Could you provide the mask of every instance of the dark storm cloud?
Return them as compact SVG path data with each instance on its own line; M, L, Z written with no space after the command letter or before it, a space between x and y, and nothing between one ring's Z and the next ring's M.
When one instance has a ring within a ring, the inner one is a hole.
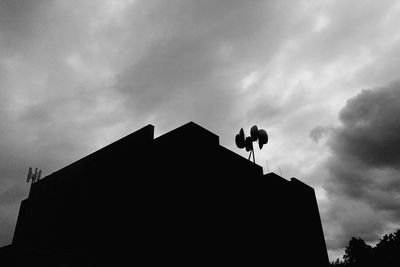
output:
M392 83L389 88L378 88L374 90L364 90L356 97L348 101L347 106L340 112L340 119L344 126L341 131L337 132L335 140L332 144L333 149L337 153L345 155L351 155L368 166L373 166L378 168L387 167L400 167L400 155L398 149L400 145L400 107L399 103L400 97L400 82Z
M341 126L332 130L328 142L332 152L332 156L328 161L327 166L331 174L330 178L325 181L325 187L332 202L341 203L340 205L333 204L329 209L327 218L331 219L332 224L336 223L341 229L332 239L336 243L331 248L343 247L351 236L360 236L369 241L376 241L383 232L390 230L390 224L398 224L400 217L400 205L398 196L400 195L400 141L400 82L396 81L384 87L375 88L361 91L358 95L348 100L346 106L341 110L340 115ZM362 222L357 217L366 219Z

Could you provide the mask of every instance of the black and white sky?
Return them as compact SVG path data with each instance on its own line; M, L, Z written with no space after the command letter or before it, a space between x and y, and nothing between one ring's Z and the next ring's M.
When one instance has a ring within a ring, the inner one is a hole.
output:
M242 155L248 156L234 147L234 137L240 128L249 129L254 123L268 131L271 142L261 151L256 151L257 163L265 167L268 160L269 169L288 178L295 176L315 188L330 258L335 259L343 253L343 249L351 236L358 236L369 242L375 242L384 234L400 226L400 82L400 2L395 0L264 0L52 0L0 0L0 246L11 242L20 202L27 194L26 174L29 166L40 167L46 175L149 123L156 125L156 136L189 121L194 121L219 135L221 144Z

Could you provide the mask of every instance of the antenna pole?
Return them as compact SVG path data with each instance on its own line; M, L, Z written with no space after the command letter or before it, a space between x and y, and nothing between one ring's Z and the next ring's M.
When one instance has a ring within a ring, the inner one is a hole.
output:
M30 179L29 193L28 196L32 195L31 194L33 182L33 179Z
M255 163L255 153L253 149L252 153L253 151L253 163Z
M267 170L269 174L270 171L269 170L268 161L266 160Z

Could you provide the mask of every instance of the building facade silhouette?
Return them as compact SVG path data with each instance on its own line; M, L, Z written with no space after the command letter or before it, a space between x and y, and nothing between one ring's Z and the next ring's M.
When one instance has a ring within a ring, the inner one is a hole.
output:
M95 266L166 266L328 266L328 257L314 189L294 178L287 180L273 173L264 174L261 167L220 145L218 136L194 123L190 122L155 139L154 126L149 125L55 172L32 184L29 195L21 204L12 244L0 249L0 255L17 266Z

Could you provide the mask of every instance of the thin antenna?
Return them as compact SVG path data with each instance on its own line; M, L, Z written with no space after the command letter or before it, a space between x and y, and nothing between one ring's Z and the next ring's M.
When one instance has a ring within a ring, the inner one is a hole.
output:
M267 170L269 174L270 171L269 170L268 161L266 160Z
M27 177L27 183L29 183L32 177L32 167L29 167L29 169Z
M251 155L253 155L253 163L255 163L255 154L254 150L251 150L249 155L248 159L249 161L251 159Z
M33 182L36 182L38 174L38 169L36 168L35 167L35 171L32 178Z
M34 172L32 171L32 167L29 167L29 169L27 177L27 183L31 182L31 184L35 183L36 182L40 179L41 179L42 169L41 171L40 169L38 173L38 168L37 169L36 167Z
M279 168L281 178L282 176L283 178L281 168Z

